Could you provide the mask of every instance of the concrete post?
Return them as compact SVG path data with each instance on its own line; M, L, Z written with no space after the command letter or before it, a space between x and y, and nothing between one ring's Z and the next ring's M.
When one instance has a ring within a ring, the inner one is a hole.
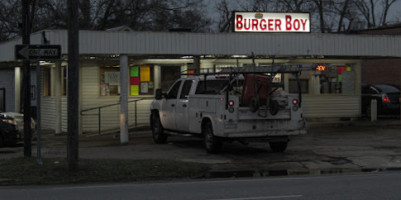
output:
M376 99L372 99L371 102L370 107L371 105L371 114L370 112L371 117L371 121L373 122L377 121L377 101Z
M127 144L128 142L128 82L128 76L129 72L128 63L128 56L126 55L120 55L120 140L121 144Z
M156 89L161 88L161 69L160 65L155 65L154 68L154 88Z
M15 67L15 100L15 107L14 111L20 113L21 111L21 82L22 78L21 73L21 68L19 67Z
M55 132L56 134L60 134L62 130L61 131L62 123L62 114L61 109L62 111L61 104L61 80L61 62L59 61L58 60L55 64L54 74L54 78L55 104L56 119L55 128Z
M194 56L193 59L195 71L195 73L200 73L200 56Z

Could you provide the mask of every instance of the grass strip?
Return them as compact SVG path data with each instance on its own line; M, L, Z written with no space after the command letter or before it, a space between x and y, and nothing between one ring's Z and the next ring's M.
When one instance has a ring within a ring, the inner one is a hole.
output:
M65 158L49 158L43 159L43 165L37 165L35 158L13 158L11 159L0 159L0 185L38 185L61 184L89 183L104 182L119 182L140 181L190 178L198 178L203 177L208 170L208 166L203 164L168 160L128 160L106 159L79 159L79 170L76 172L68 172Z

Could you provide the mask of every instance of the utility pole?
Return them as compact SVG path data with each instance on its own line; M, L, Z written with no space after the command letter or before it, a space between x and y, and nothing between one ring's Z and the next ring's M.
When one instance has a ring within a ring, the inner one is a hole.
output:
M78 163L79 125L79 60L79 37L78 14L78 8L79 0L68 0L68 13L69 17L68 26L68 101L67 99L68 106L67 108L68 116L67 157L68 169L70 172L78 170Z
M23 76L24 94L23 98L24 104L23 108L24 118L24 157L31 157L32 152L31 147L31 97L30 99L31 93L31 87L30 64L30 59L24 59L23 64ZM30 45L30 32L31 30L29 10L29 0L22 0L22 29L23 45Z

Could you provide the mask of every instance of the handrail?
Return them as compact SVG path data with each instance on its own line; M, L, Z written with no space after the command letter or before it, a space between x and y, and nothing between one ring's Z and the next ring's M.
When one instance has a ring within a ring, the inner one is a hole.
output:
M82 110L81 110L80 114L81 116L94 115L98 115L98 133L100 136L101 132L101 109L113 106L120 105L121 105L121 102L117 103L100 106L95 107ZM149 100L154 98L152 97L148 97L146 98L137 99L133 100L127 102L130 103L135 103L135 127L137 124L137 102L144 100ZM98 110L97 114L86 114L83 112L87 112L92 111L94 110Z
M98 109L100 108L100 109L113 106L117 105L121 105L121 103L113 103L115 104L111 104L100 106L95 107L87 109L81 110L80 114L83 115L84 115L83 112L85 112ZM128 103L137 102L142 100L146 100L153 99L153 97L149 97L145 98L137 99L129 101L128 102Z

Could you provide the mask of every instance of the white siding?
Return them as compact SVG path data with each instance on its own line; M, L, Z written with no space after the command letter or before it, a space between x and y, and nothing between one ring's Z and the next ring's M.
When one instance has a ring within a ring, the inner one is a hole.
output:
M81 31L80 37L85 43L81 47L80 52L87 54L109 54L113 53L118 54L122 53L126 54L177 55L206 55L210 54L223 55L244 54L249 55L252 51L257 55L298 56L309 56L313 55L324 56L390 56L401 57L401 47L393 44L401 44L401 37L397 36L348 35L336 34L300 33L287 33L275 34L255 33L251 34L247 33L221 33L217 34L203 33L175 33L141 32L105 32ZM389 49L388 43L392 44Z
M359 56L374 57L401 57L401 45L395 45L401 43L401 36L357 35L333 34L309 33L283 33L277 34L255 33L200 33L154 32L118 32L92 31L80 30L80 53L92 55L100 54L157 55L226 55L243 54L250 55L253 51L255 55L280 56L332 56L355 57ZM67 54L67 30L47 30L46 35L52 44L60 44L62 48L62 54ZM17 44L21 44L21 39L10 41L0 44L0 61L9 61L14 60L14 51L10 51ZM40 44L41 32L31 34L32 44Z
M54 97L43 97L42 95L41 100L41 128L44 129L55 129L56 120L57 118L56 114L56 110L55 103L56 101Z
M360 95L303 95L303 100L302 104L305 118L318 118L345 117L349 117L351 118L360 116Z
M68 121L67 122L68 116L67 107L68 105L67 100L67 96L63 96L62 98L61 96L61 128L62 132L67 132L67 128L68 126L67 127Z
M84 110L112 104L119 104L119 96L100 96L99 67L95 65L85 65L81 70L81 87L82 101L81 110ZM111 130L115 130L119 128L120 124L119 118L120 114L120 105L112 105L114 106L106 107L101 109L101 130L104 131ZM94 132L98 131L98 110L96 110L85 112L83 116L81 116L82 130L84 132ZM136 111L137 119L137 126L145 125L149 125L149 110L150 100L142 100L137 103L137 113ZM129 112L128 116L129 126L131 127L135 126L135 103L129 103ZM129 102L134 100L138 98L129 97ZM87 115L89 114L95 114L93 115Z

